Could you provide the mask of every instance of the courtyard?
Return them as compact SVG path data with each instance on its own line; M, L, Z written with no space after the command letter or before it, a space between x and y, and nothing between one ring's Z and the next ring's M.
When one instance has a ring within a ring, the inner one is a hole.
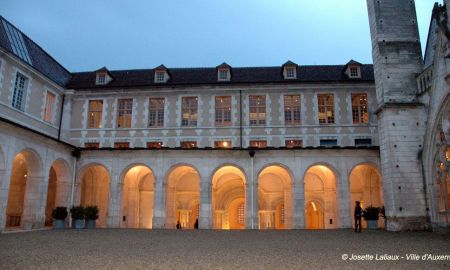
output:
M349 229L335 230L290 230L280 231L264 230L226 231L204 230L150 230L128 229L98 229L94 230L44 230L40 231L0 234L0 269L7 269L319 269L400 269L450 269L450 234L423 232L405 232L397 233L382 231L364 231L358 234ZM351 260L352 256L359 256L358 260ZM447 257L436 257L444 254Z

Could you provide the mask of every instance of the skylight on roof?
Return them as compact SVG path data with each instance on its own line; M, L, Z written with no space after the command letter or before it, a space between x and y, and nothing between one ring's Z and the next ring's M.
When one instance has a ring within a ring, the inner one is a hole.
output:
M3 19L2 18L2 23L14 54L20 58L24 61L31 65L32 63L23 39L22 33L19 31L13 26Z

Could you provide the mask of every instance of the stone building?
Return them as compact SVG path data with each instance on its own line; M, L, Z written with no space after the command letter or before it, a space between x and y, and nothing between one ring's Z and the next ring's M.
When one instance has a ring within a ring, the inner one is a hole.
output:
M406 1L368 1L375 65L362 64L352 60L343 65L323 66L303 66L290 61L276 67L234 67L224 63L212 68L173 68L163 66L140 70L108 70L105 66L95 71L71 73L5 18L0 20L0 230L40 228L51 224L51 210L56 206L97 205L101 211L96 226L118 228L174 228L178 220L184 228L192 228L197 218L202 229L322 229L351 227L354 201L359 200L365 206L386 206L387 228L393 230L439 228L449 225L449 186L448 172L450 152L446 139L450 134L446 57L448 40L447 7L436 6L433 13L424 61L422 56L415 17L414 2ZM392 13L394 9L406 15L401 19Z

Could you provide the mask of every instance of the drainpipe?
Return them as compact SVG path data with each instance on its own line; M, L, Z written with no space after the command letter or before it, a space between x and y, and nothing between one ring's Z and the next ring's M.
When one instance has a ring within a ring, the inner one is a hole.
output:
M242 114L243 116L242 107L242 90L239 90L239 101L240 107L239 112L240 120L239 118L240 132L240 149L242 149L243 145L243 139L242 135L243 131L242 122Z
M72 176L71 193L70 202L69 206L72 207L74 203L74 191L76 178L77 164L77 160L80 155L80 153L78 149L76 149L72 151L72 156L74 157L73 162L73 172ZM69 218L69 228L73 227L72 226L72 218Z
M62 97L62 102L60 115L58 131L58 141L60 140L61 136L61 130L63 114L64 110L65 94L63 94Z
M251 150L250 152L249 150L250 160L250 183L251 201L251 229L255 229L254 218L254 176L254 161L255 151Z

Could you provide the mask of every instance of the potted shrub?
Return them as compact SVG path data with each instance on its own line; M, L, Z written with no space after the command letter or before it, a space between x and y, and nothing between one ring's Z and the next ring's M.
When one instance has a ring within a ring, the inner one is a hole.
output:
M82 206L73 206L70 210L71 215L72 219L72 228L78 229L82 229L84 226L84 207Z
M379 207L367 206L363 211L363 216L364 218L367 222L367 228L370 229L377 229L378 227L378 221L380 212L380 208Z
M87 229L94 229L96 225L96 220L97 220L99 216L98 215L99 210L97 206L87 206L84 210L86 211L84 212L85 218L85 225Z
M54 219L53 224L53 228L58 229L64 229L65 227L65 220L68 215L67 208L68 207L56 207L56 208L52 210L52 218Z

